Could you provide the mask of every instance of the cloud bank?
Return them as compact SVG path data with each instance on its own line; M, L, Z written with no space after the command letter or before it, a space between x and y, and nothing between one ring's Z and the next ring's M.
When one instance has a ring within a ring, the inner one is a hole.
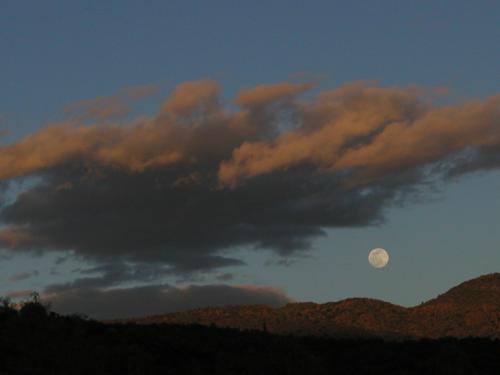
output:
M48 294L43 296L43 300L50 303L53 310L61 314L84 314L96 319L103 319L139 317L193 309L208 306L218 306L248 304L260 304L277 307L293 301L279 289L262 286L251 286L205 285L201 286L193 285L186 287L174 287L167 285L150 285L138 287L102 290L95 288L76 288L52 295Z
M302 94L313 88L312 84L287 82L259 86L241 91L233 101L236 109L231 109L221 100L219 84L211 79L179 84L154 115L125 122L110 122L109 118L122 112L115 99L102 99L80 103L92 114L45 127L11 144L0 146L0 181L5 184L14 179L37 177L41 182L27 189L0 209L0 245L12 251L71 251L78 256L107 265L117 262L130 262L141 266L159 265L171 273L190 274L243 263L230 253L237 247L271 250L284 257L307 251L313 239L324 234L326 228L372 225L383 220L383 210L429 181L500 166L500 95L446 106L435 105L425 91L413 88L381 87L369 82L358 82L319 92L305 99Z

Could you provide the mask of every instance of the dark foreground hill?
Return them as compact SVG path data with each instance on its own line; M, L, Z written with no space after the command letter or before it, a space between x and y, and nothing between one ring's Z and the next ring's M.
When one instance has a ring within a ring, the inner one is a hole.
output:
M466 337L470 336L481 337L500 338L500 274L496 273L477 278L463 283L434 299L415 307L408 308L373 299L359 298L348 299L337 302L321 304L309 303L293 303L280 308L273 308L259 305L207 308L130 320L127 322L147 323L196 324L243 329L263 330L271 333L341 337L354 337L415 338Z
M380 339L340 339L298 336L277 335L256 331L244 331L196 325L169 325L105 324L76 317L65 317L50 313L37 302L26 303L20 312L7 306L0 307L0 374L5 375L57 375L104 374L115 375L185 374L193 375L226 374L230 375L245 374L303 374L374 374L455 374L500 374L500 341L483 338L397 341L384 341Z

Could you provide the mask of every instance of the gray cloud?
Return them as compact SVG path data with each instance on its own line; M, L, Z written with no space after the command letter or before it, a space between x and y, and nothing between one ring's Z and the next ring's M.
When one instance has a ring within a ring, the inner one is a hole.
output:
M395 194L398 181L394 178L372 186L369 194L365 194L361 188L346 189L341 187L337 177L314 172L305 168L297 168L259 177L237 189L222 189L210 188L210 182L193 187L173 188L167 183L154 187L162 178L169 182L173 177L167 172L150 172L139 174L109 174L99 182L77 176L71 179L72 189L58 189L62 180L58 175L47 177L46 182L23 193L0 213L0 218L11 226L0 234L0 238L13 249L61 250L72 249L76 254L104 262L110 262L117 258L135 262L161 262L170 266L172 270L181 273L212 270L219 267L242 264L238 259L231 258L225 250L235 246L251 245L257 248L271 249L284 256L308 249L310 241L323 233L322 227L366 225L381 219L381 210Z
M79 277L70 282L50 285L45 288L45 293L59 293L70 290L96 288L108 288L129 282L150 283L155 282L171 272L162 265L148 264L137 264L131 265L118 262L106 263L95 267L84 269L79 269L77 273L90 276Z
M76 313L85 314L93 318L100 319L135 317L160 314L209 306L216 306L246 304L261 304L273 306L281 306L292 301L281 290L263 286L241 286L209 285L199 286L193 285L183 288L179 288L166 285L151 285L140 287L103 290L95 288L77 288L54 294L43 294L42 300L50 303L53 310L62 314L71 314Z
M475 148L470 148L465 150L457 155L454 155L450 163L444 163L443 171L446 178L452 178L459 177L466 173L496 169L500 166L500 145L495 145L493 146L486 146L479 149Z
M219 281L227 281L232 280L234 279L234 275L231 273L224 273L219 275L215 278Z
M240 108L231 112L220 103L218 84L211 80L180 84L154 116L119 125L98 123L86 125L76 122L51 125L12 144L0 147L0 181L37 175L42 181L18 195L15 201L0 209L0 245L12 251L73 251L75 255L108 266L104 276L88 277L74 281L86 287L108 285L141 278L132 270L111 270L109 265L117 262L142 267L153 265L164 272L185 275L244 264L230 253L237 247L270 250L283 257L302 255L310 249L311 241L325 234L325 228L363 226L383 222L385 208L404 201L422 187L439 178L500 166L500 96L443 107L434 107L421 89L381 88L369 83L356 83L320 93L310 100L300 100L299 94L312 86L307 84L262 85L239 93L234 101ZM157 271L149 271L143 277L152 277Z

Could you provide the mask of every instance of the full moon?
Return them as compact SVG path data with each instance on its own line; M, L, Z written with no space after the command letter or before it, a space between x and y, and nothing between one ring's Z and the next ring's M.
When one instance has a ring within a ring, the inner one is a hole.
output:
M368 256L368 260L371 265L376 268L381 268L386 266L389 261L389 255L387 251L385 249L381 248L376 248L371 250Z

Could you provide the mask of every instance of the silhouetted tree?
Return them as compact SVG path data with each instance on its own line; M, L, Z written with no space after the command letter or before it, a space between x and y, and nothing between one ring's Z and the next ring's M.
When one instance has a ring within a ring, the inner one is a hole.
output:
M21 317L29 319L37 319L46 318L48 314L48 306L43 305L40 300L39 292L33 292L30 294L31 300L23 303L19 313Z

